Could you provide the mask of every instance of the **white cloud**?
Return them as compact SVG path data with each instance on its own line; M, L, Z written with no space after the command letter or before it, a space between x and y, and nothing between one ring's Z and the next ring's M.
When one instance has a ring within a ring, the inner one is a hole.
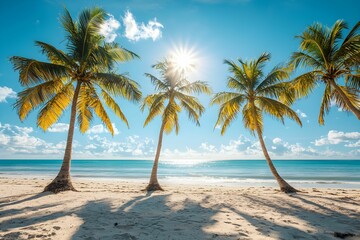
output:
M109 132L106 127L102 124L97 124L99 125L95 125L90 128L86 133L89 134L94 134L109 133ZM118 135L120 133L115 124L113 122L112 124L114 132L114 135Z
M63 132L67 132L69 128L69 124L65 123L57 123L53 125L47 130L50 132L55 132L59 133Z
M17 93L11 88L4 86L5 87L0 87L0 103L3 102L7 102L6 99L9 98L17 98Z
M355 147L356 145L355 141L360 139L360 132L345 132L333 130L330 130L327 136L319 139L316 139L314 143L315 146L332 145L336 145L342 143L348 143L344 146L349 147Z
M120 28L120 22L114 18L114 16L110 14L108 14L109 18L101 25L100 31L99 33L103 36L105 37L105 42L113 42L117 36L116 30Z
M307 118L307 115L299 109L297 109L296 112L301 118Z
M144 23L138 24L135 19L133 15L130 11L127 11L123 19L123 23L125 27L125 37L133 41L137 41L141 39L146 39L150 38L154 41L160 39L162 35L162 33L161 29L164 28L162 24L158 22L157 21L155 17L153 20L147 21L149 22L145 25Z
M65 147L65 142L61 142L57 144L52 143L32 135L34 131L32 127L20 127L15 125L5 124L0 124L0 152L2 153L1 157L6 158L17 158L15 157L29 158L38 156L42 156L48 158L61 158ZM79 145L74 141L73 147L75 148Z
M274 144L280 144L282 141L282 139L278 138L274 138L273 141Z

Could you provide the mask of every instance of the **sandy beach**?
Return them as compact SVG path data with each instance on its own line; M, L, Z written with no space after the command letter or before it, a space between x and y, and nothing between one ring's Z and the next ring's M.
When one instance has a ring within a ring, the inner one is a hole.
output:
M335 236L350 233L356 235L345 239L360 239L360 190L320 189L302 189L301 193L289 195L284 194L273 188L250 187L242 188L214 186L164 185L166 191L149 194L140 190L147 184L121 181L96 181L77 179L73 183L80 192L66 192L55 195L41 192L48 179L24 178L3 178L0 181L0 239L145 239L287 239L341 239Z

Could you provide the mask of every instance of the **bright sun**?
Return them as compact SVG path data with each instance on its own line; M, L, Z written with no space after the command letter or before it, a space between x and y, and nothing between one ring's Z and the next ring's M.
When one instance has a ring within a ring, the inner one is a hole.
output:
M184 47L180 46L182 47L175 47L173 51L170 54L170 60L173 65L175 71L176 71L180 72L184 74L188 74L194 71L195 70L196 60L196 55L194 50Z

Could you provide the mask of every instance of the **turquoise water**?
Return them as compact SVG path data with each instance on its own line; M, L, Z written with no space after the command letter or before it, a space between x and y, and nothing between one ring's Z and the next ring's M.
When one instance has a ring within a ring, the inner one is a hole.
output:
M212 161L192 163L160 162L159 167L158 174L160 182L178 182L178 183L245 186L277 186L267 165L265 160L227 160L225 161ZM360 188L360 160L275 160L274 163L278 170L281 176L296 186L303 187ZM73 160L71 172L74 178L90 178L123 179L138 181L146 181L149 177L153 161L147 160ZM61 165L61 160L0 160L0 176L39 177L50 178L56 175Z

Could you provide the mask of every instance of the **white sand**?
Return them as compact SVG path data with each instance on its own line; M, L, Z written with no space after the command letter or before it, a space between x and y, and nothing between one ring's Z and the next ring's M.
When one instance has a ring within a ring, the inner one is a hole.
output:
M334 232L351 233L357 235L345 239L360 239L360 190L320 189L303 189L301 193L290 195L284 194L273 188L240 188L179 185L164 185L165 191L148 195L140 190L145 187L146 183L99 181L88 181L76 179L74 186L81 192L67 192L58 194L40 193L49 180L30 179L0 178L0 239L145 239L182 239L186 240L209 239L341 239L334 237Z

